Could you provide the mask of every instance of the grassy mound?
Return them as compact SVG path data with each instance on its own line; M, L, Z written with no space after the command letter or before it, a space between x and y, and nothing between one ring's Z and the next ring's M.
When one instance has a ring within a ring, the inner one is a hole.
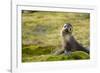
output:
M25 57L27 56L23 57L22 61L25 62L38 62L51 61L62 61L66 60L64 61L71 60L78 60L89 59L89 55L87 53L80 51L75 51L77 52L73 52L69 55L62 55L64 54L60 55L47 55L33 56L29 56Z
M50 61L56 61L67 60L67 56L63 55L56 56L50 55L42 55L38 56L34 56L22 58L24 59L21 61L26 62L37 62Z
M89 59L89 55L86 53L82 51L75 51L77 52L72 52L68 57L68 59L73 60L78 60L81 59L79 60L85 59Z

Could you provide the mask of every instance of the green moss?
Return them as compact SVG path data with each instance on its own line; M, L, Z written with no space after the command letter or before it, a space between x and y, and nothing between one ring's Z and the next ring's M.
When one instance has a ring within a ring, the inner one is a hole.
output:
M39 56L37 55L43 55L50 54L55 47L53 46L32 46L34 45L31 46L23 47L22 52L22 54L30 55L37 56L35 55Z
M80 60L85 59L89 59L89 55L86 53L82 51L75 51L77 52L72 52L71 55L68 56L68 59L75 60Z
M56 61L67 60L67 56L63 55L60 55L56 56L51 56L47 58L47 61Z
M58 61L67 60L67 56L63 55L56 56L54 55L41 55L39 56L26 57L23 57L22 61L25 62L39 62L52 61Z
M22 59L22 62L39 62L52 61L62 61L75 60L80 60L89 59L89 55L86 53L81 51L77 51L75 52L71 53L73 54L67 55L62 55L64 54L60 55L42 55L36 56L32 56L26 57L25 55Z

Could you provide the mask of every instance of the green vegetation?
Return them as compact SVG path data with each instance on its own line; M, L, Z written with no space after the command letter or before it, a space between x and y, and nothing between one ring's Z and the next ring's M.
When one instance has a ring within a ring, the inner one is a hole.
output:
M24 57L22 61L25 62L35 62L48 61L60 61L73 60L80 60L89 59L89 55L87 53L80 51L75 51L77 52L73 52L69 55L68 56L64 55L63 54L58 56L59 55L46 55L32 56L29 57L29 56Z
M22 15L22 62L30 62L47 61L51 61L68 60L85 59L89 59L89 55L86 54L86 53L79 51L73 52L70 56L60 55L53 55L52 53L56 51L57 50L61 49L61 39L60 32L62 28L64 23L71 23L73 26L73 34L77 41L83 45L83 46L88 47L89 47L89 27L90 15L87 13L80 13L64 12L49 12L37 11L33 11L31 12L25 12L27 13L23 12Z

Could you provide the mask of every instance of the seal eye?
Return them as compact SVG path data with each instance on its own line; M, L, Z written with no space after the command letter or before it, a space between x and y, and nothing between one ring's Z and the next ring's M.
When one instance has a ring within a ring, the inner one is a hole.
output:
M70 28L67 30L70 32L73 30Z

